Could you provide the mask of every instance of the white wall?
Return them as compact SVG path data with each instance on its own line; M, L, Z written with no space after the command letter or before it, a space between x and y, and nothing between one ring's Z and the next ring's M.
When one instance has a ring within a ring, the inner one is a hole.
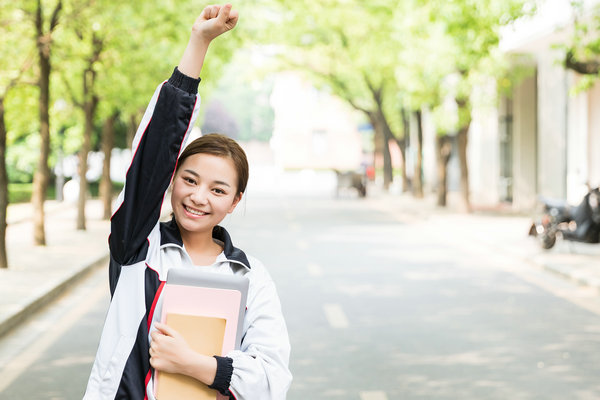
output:
M589 184L593 187L600 186L600 84L597 83L588 93L588 106L587 110L588 114L588 127L589 131L587 152L588 166L588 176Z
M500 196L499 191L500 168L499 163L498 111L495 103L489 99L496 99L496 87L492 80L488 85L480 87L473 93L472 100L473 104L472 119L469 133L467 155L469 162L469 181L471 193L471 202L475 207L480 206L490 207L497 204Z
M584 194L587 192L586 184L588 180L588 154L587 150L588 140L588 92L583 92L576 95L570 95L568 99L568 111L567 115L568 121L567 152L567 177L566 181L567 189L567 199L570 203L575 204L579 203ZM568 79L570 86L574 86L578 80L576 74L572 72L568 72Z
M566 198L566 153L567 107L568 91L566 78L567 74L563 67L556 62L561 56L554 51L549 50L539 54L538 62L538 149L538 193L547 197Z
M517 210L531 210L535 207L537 198L537 161L538 157L537 150L537 107L536 74L524 80L513 92L513 208Z

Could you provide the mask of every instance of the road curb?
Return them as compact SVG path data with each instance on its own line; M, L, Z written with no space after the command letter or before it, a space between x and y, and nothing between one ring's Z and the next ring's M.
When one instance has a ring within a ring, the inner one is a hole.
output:
M12 315L4 320L0 322L0 338L24 322L33 314L58 297L67 290L69 286L80 281L95 269L107 265L109 257L107 252L96 259L96 260L89 263L76 270L65 279L59 280L56 285L45 292L40 294L34 299Z
M564 270L567 268L562 268L558 266L549 264L541 264L542 268L547 271L551 272L579 285L588 287L596 290L600 295L600 280L596 279L586 276L582 275L578 275L570 271Z

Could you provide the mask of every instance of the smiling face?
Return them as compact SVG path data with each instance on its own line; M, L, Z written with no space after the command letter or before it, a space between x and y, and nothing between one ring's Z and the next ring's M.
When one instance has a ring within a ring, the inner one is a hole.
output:
M193 233L207 233L212 234L212 229L224 219L227 214L232 212L241 198L241 193L238 193L237 185L238 179L234 163L230 158L217 156L203 153L189 155L178 169L173 181L173 188L171 196L171 202L174 215L182 234Z

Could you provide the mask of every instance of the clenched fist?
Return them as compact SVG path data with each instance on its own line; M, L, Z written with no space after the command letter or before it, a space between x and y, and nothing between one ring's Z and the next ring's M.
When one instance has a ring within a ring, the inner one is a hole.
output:
M205 7L194 23L192 30L192 35L204 40L211 41L218 36L232 29L236 26L238 19L238 13L236 10L232 10L232 4L227 4L225 5L212 5Z

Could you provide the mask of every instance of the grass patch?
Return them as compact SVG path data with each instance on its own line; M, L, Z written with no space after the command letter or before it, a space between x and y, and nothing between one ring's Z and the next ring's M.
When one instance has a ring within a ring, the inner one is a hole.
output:
M23 203L30 202L32 194L33 188L33 183L8 183L8 191L9 203ZM49 186L46 195L49 200L55 198L56 190L54 186Z
M33 183L9 183L8 187L9 203L13 204L16 203L23 203L30 202L33 189ZM90 182L88 190L93 198L97 198L99 195L99 182ZM46 195L46 199L56 199L56 187L52 182L48 188ZM123 183L112 182L113 190L113 194L117 194L123 189Z

